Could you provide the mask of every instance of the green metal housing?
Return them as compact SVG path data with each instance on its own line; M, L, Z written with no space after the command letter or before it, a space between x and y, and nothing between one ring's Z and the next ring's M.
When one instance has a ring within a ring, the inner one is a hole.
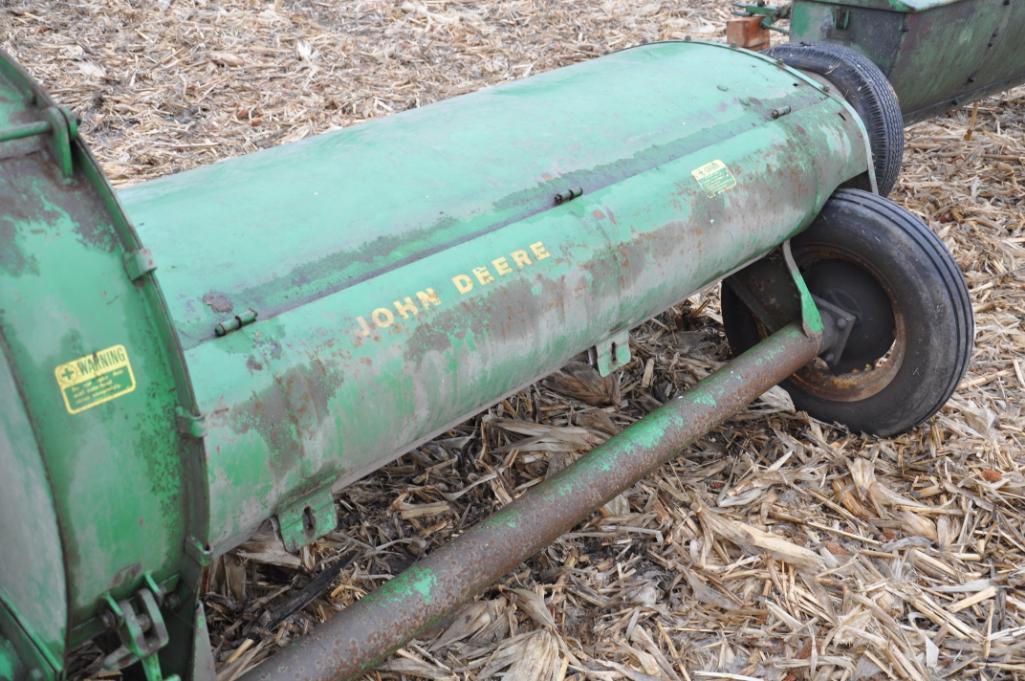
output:
M948 109L1012 87L1025 81L1025 2L1014 0L795 0L792 7L790 38L792 42L834 42L858 49L879 66L897 92L906 123L919 121Z
M837 186L870 172L864 128L846 102L815 81L759 55L716 45L680 42L644 46L373 122L112 192L66 116L5 57L0 60L0 451L1 542L0 565L0 665L16 649L18 664L60 678L67 652L104 629L101 616L143 591L155 594L171 641L155 641L164 671L198 679L211 674L195 592L202 566L270 519L293 549L334 528L332 493L595 345L621 364L625 331L761 256L808 225Z

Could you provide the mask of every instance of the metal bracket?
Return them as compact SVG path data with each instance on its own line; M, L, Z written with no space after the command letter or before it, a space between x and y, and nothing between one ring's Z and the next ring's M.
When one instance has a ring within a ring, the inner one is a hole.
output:
M824 328L823 321L815 302L797 265L792 253L790 239L782 243L782 251L788 271L797 290L800 299L802 328L806 336L822 335Z
M73 116L68 112L56 107L48 107L43 112L46 119L50 124L51 140L51 149L65 179L73 178L74 173L71 143L77 133L77 125Z
M792 6L788 4L781 6L768 5L765 0L759 0L755 3L733 2L732 15L740 17L761 17L761 27L786 34L789 31L773 26L777 21L790 18Z
M110 609L105 615L104 620L110 628L115 629L121 641L121 646L104 658L104 668L113 671L123 669L136 663L141 665L147 681L181 681L177 675L165 676L161 673L158 651L168 643L169 637L158 603L162 596L162 592L150 573L145 574L147 586L137 591L133 597L117 601L108 593L104 597ZM136 609L137 605L141 606L141 611Z
M193 414L183 407L179 406L176 409L176 424L178 432L188 437L196 439L201 439L206 435L205 417L200 414Z
M750 264L727 279L726 283L771 334L791 322L800 319L804 333L809 337L823 334L824 324L818 308L794 260L789 241L785 241L781 248Z
M625 330L619 332L600 342L588 350L588 357L590 362L598 371L601 377L607 377L614 371L626 365L631 359L629 343L629 332Z
M135 281L157 268L150 249L141 248L134 251L124 251L123 258L125 269L131 281Z
M337 518L330 483L282 509L272 518L272 524L279 535L287 551L296 552L303 546L308 544L330 532L337 526Z
M196 564L201 568L206 567L212 563L212 553L211 549L206 543L192 535L185 541L184 547L186 554L191 557Z
M834 304L817 296L812 296L822 316L824 326L821 357L831 368L835 367L841 357L852 330L857 320L855 315Z

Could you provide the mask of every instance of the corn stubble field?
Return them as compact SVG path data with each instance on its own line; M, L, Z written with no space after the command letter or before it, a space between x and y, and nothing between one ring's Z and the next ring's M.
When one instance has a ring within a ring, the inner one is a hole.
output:
M1021 88L908 129L904 174L892 197L924 218L955 254L970 287L977 318L976 353L965 380L940 415L908 435L892 439L861 437L798 414L778 389L591 517L589 521L505 578L436 631L399 651L371 679L836 679L1025 678L1025 328L1025 89ZM56 98L82 115L84 135L115 184L129 184L283 143L593 57L638 43L685 37L722 41L727 2L390 1L313 2L86 0L59 2L0 0L0 43L41 80ZM635 332L632 364L606 381L576 362L350 487L338 498L339 529L294 557L266 532L216 562L204 595L221 680L229 681L409 564L684 389L728 359L715 289L693 297ZM89 649L81 653L77 675L102 676ZM318 597L297 613L284 616L302 590Z

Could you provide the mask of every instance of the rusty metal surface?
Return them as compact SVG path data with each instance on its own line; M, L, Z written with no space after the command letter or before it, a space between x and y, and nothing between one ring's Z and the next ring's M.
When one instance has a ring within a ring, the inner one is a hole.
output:
M771 44L771 33L763 24L763 16L733 18L727 21L726 30L727 43L732 46L759 51L767 49Z
M582 521L597 507L613 498L781 380L811 361L819 351L819 336L805 336L799 324L790 324L678 397L652 413L448 544L419 562L243 677L243 681L324 681L354 678L369 670L406 641L440 621L454 609Z
M337 490L609 337L627 330L774 248L809 224L836 186L866 171L868 155L860 122L836 94L765 57L719 45L678 42L645 46L300 143L129 188L121 195L159 265L157 275L171 302L204 418L202 439L210 505L207 531L200 536L217 554L240 542L269 517L280 516L328 484Z
M128 189L122 195L132 224L68 121L47 124L58 145L36 124L52 102L11 80L13 62L0 57L0 145L0 337L0 350L11 377L0 382L1 399L25 406L11 450L46 464L31 481L24 459L8 488L34 483L32 509L53 506L63 555L0 554L0 636L27 622L40 650L51 651L50 676L60 677L66 650L102 633L107 609L141 590L172 591L160 606L170 641L159 651L163 670L186 676L199 641L194 588L211 555L230 549L270 517L295 547L334 527L330 493L595 345L627 330L767 252L808 225L836 187L870 167L864 130L839 95L768 58L721 45L676 42L641 47L430 107ZM676 438L703 430L717 405L711 396L689 426L662 424ZM15 517L16 532L0 522L0 538L16 545L33 533ZM587 477L564 480L566 494L594 497ZM395 581L380 598L396 598L403 583L419 595L416 573ZM631 437L655 436L649 422ZM641 461L626 458L624 471L635 471ZM39 589L21 576L46 578ZM26 505L24 516L45 519Z

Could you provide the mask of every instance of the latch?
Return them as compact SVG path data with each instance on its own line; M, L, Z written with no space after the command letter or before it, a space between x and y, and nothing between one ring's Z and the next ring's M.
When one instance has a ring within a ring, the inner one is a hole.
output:
M629 331L625 330L619 332L600 342L588 350L589 361L598 371L601 377L606 377L629 362L631 358L629 343Z
M146 585L133 596L116 602L109 593L104 597L110 609L102 617L104 623L118 634L122 645L104 658L104 667L111 671L123 669L136 663L141 665L146 681L180 681L179 675L163 676L157 652L169 642L169 636L159 606L164 594L149 572L144 577Z
M292 503L279 511L272 519L272 524L279 535L287 551L293 552L332 531L337 525L337 518L330 483Z

